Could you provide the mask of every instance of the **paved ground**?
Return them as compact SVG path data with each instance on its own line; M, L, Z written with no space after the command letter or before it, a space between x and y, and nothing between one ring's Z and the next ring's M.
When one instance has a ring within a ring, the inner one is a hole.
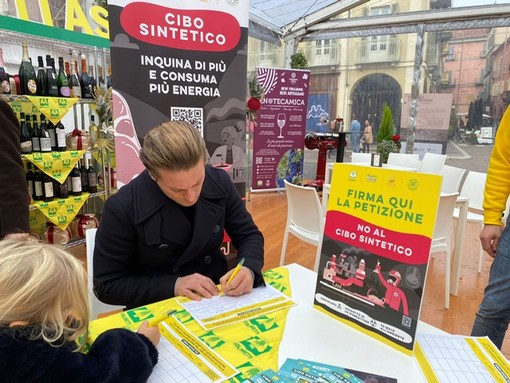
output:
M486 145L458 144L450 140L447 145L447 156L446 164L453 166L464 168L469 171L469 170L481 172L486 172L492 148L492 145ZM305 149L304 164L304 179L315 179L318 150L311 150ZM345 162L350 162L351 150L347 148L344 155ZM326 161L331 162L335 162L334 155ZM372 150L376 150L374 144Z

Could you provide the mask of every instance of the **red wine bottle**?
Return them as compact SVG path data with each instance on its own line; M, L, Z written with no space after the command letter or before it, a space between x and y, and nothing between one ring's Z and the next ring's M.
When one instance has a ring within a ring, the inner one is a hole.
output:
M92 161L89 157L88 162L88 171L87 169L88 184L89 192L92 193L97 193L98 188L97 187L97 174L92 164Z
M65 128L61 121L59 121L55 127L56 132L57 144L57 151L66 151L66 137Z
M20 114L20 135L21 153L24 154L28 154L32 153L32 135L30 130L26 123L25 116L25 115L22 111Z
M30 60L27 42L22 42L22 61L19 69L20 91L21 95L29 95L33 96L37 95L37 85L36 74L33 66Z
M78 168L78 163L77 163L70 173L71 182L72 188L70 191L70 195L78 196L82 194L81 174L79 169Z
M51 139L50 134L47 129L46 124L40 124L39 128L40 148L43 153L51 152L52 150Z

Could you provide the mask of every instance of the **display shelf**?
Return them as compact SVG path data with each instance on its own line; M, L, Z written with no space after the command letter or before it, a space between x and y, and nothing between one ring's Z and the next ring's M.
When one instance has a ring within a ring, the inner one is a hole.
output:
M74 239L67 243L68 244L61 245L62 248L67 249L87 243L86 242L86 238L76 238L78 239Z
M106 191L103 190L95 193L91 193L88 195L88 199L90 199L102 196L107 196ZM71 198L78 197L76 196L70 196L66 198L56 198L49 202L61 201L64 201ZM29 206L29 210L32 211L39 210L38 208L35 204L31 203Z

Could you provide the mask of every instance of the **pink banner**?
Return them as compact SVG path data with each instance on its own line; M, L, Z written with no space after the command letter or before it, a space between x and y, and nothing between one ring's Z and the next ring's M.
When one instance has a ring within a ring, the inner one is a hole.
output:
M303 70L267 68L257 68L257 81L264 90L264 96L261 107L257 114L253 137L252 190L283 188L285 179L292 183L301 183L303 175L304 138L306 131L306 119L310 72Z

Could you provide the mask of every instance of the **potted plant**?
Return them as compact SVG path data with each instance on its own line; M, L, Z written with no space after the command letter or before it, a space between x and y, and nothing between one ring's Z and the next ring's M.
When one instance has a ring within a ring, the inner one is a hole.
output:
M400 136L395 135L395 129L392 114L390 107L386 103L383 113L377 137L377 151L381 156L383 163L387 163L388 158L390 152L398 153L400 150Z

